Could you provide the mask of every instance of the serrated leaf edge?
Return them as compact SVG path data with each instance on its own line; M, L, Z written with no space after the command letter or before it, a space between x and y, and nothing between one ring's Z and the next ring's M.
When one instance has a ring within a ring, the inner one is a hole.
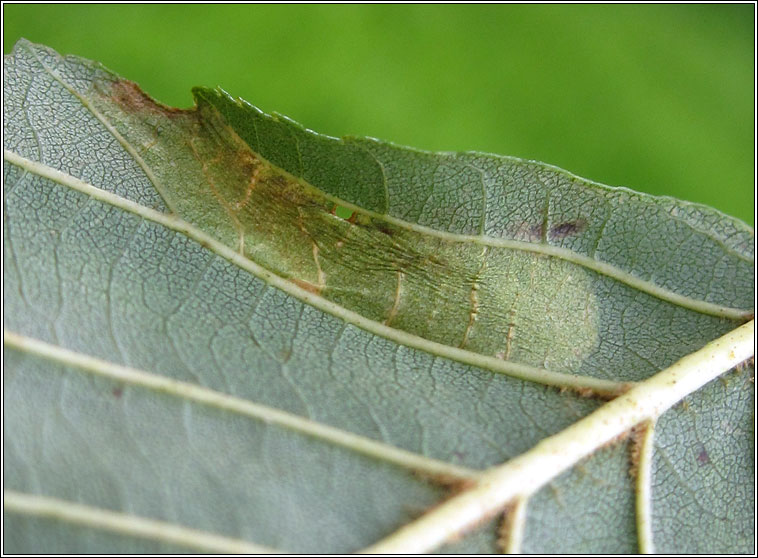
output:
M176 211L162 186L155 175L147 164L134 148L116 129L94 106L89 100L78 92L57 74L53 69L48 67L40 58L32 47L33 43L21 39L18 44L30 53L37 61L43 69L65 89L79 101L107 130L130 155L143 171L156 190L168 209L174 214Z
M470 243L482 246L530 252L563 260L610 278L661 300L699 313L743 322L752 317L752 311L713 303L679 294L621 269L616 266L559 246L487 236L483 234L471 235L449 232L414 223L383 213L367 209L325 192L302 178L273 163L256 150L249 146L257 158L299 184L306 192L314 192L333 203L370 218L380 220L404 229L450 242ZM623 188L614 188L589 181L557 167L536 161L527 161L502 155L487 155L494 158L536 163L575 180L608 190L623 191L635 196L645 196L652 199L669 200L695 207L702 207L690 202L683 202L667 196L651 196ZM262 115L270 116L243 99L235 99L219 87L219 92L237 105ZM313 135L347 144L347 139L334 138L306 129L300 124L286 117L276 115L277 119L282 119ZM724 244L722 240L710 235L726 252L746 262L753 262L752 258L738 252ZM384 190L388 189L383 163L371 152L358 144L360 149L371 157L382 171ZM408 147L401 147L405 150L433 155L460 155L460 153L440 153L426 152ZM197 102L198 97L206 88L197 88L192 89ZM702 233L686 221L672 216L676 220ZM482 169L467 165L481 174ZM212 101L204 100L217 110ZM383 144L394 145L388 142L373 140ZM717 211L709 207L702 206L711 211Z
M717 304L682 295L631 274L611 264L556 246L477 235L467 235L438 230L366 209L326 193L302 179L275 165L253 150L259 158L299 183L307 190L316 191L330 201L376 219L380 219L408 230L454 242L472 243L487 246L531 252L558 258L601 274L666 302L704 314L743 322L753 316L751 311ZM132 146L94 106L91 102L63 80L55 71L44 63L33 49L34 43L20 39L18 45L28 51L46 72L79 101L116 139L142 169L170 211L177 215L176 209L152 170ZM382 170L384 189L388 190L383 167L374 155L363 149L375 160ZM280 119L284 119L303 129L301 125L287 117L277 115ZM540 163L575 178L579 178L564 170ZM259 109L240 99L238 103L251 107L263 114ZM749 259L725 247L731 253L746 261ZM222 92L233 100L226 91Z
M207 249L260 279L266 283L318 309L341 319L347 323L397 343L441 357L535 383L593 393L600 396L613 397L625 392L633 383L612 381L593 377L557 372L491 357L435 342L391 327L367 318L309 291L261 266L179 217L157 211L92 185L50 166L28 159L8 150L4 150L4 160L30 173L52 181L60 185L80 192L98 200L185 235Z
M308 192L315 192L336 205L373 219L380 220L404 229L450 242L474 244L485 247L500 248L533 253L563 260L612 279L665 302L706 315L738 321L744 321L752 316L752 311L721 305L679 294L621 269L613 265L559 246L480 235L471 235L449 232L410 222L392 216L367 209L335 196L324 192L301 178L273 164L258 153L254 152L259 159L299 184ZM744 261L751 261L749 258L721 244L724 250Z

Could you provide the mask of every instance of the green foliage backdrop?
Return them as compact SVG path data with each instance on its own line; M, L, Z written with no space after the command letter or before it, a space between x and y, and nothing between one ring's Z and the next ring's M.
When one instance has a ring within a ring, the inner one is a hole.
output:
M51 46L58 51L94 59L139 84L154 97L172 106L188 106L192 85L219 86L267 111L279 111L320 132L335 135L366 135L429 150L476 150L542 160L599 182L705 203L751 223L754 217L753 5L545 6L346 6L4 5L4 53L21 37Z

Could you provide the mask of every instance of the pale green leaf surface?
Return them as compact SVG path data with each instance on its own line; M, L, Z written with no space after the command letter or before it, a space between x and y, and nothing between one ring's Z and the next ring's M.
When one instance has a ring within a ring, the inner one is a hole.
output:
M653 468L653 519L657 526L657 549L665 553L684 553L732 552L737 548L750 549L754 543L754 517L738 503L753 501L755 483L754 443L755 437L754 394L752 380L745 376L729 376L688 397L686 402L662 416L657 427ZM709 538L682 536L686 533L706 532Z
M5 65L5 149L162 213L171 211L237 250L239 233L218 195L251 151L309 185L304 221L286 209L252 215L263 232L245 228L244 255L285 276L317 284L310 240L320 249L326 279L324 296L379 322L357 287L395 292L395 284L359 260L329 258L327 229L368 234L364 254L382 233L371 229L384 213L395 242L457 263L418 281L413 313L401 308L393 325L437 342L459 338L469 317L470 283L457 290L455 278L470 278L483 267L479 252L487 245L500 281L520 282L515 298L537 286L532 305L556 295L559 280L575 288L554 312L570 321L549 325L555 316L521 311L526 335L513 344L513 358L532 366L617 381L644 379L741 323L691 309L572 261L497 244L501 241L552 246L608 264L661 290L729 309L750 311L753 298L753 230L706 207L597 186L546 165L480 154L427 154L364 139L335 140L309 132L281 117L270 117L215 90L196 90L202 121L157 107L100 66L21 41ZM6 162L4 187L5 329L80 353L227 393L452 464L479 469L507 461L596 409L602 402L499 374L383 338L286 294L183 233ZM48 496L165 521L293 552L348 552L376 542L441 500L445 491L410 471L300 433L141 387L127 386L6 347L5 358L5 489ZM716 382L694 396L701 404L668 412L659 422L654 471L654 534L661 551L750 551L752 536L752 387L741 373L722 391ZM523 549L532 552L634 552L634 484L628 472L625 443L602 449L530 499ZM163 544L5 513L15 533L7 541L17 553L56 548L72 552L147 551ZM496 526L491 525L441 549L459 552L494 551ZM361 228L319 209L329 202L369 210ZM501 337L473 328L487 342L510 334L494 305L477 318ZM717 535L708 533L696 507L724 511ZM423 294L444 288L441 320L431 313L439 302ZM579 306L585 317L571 323Z
M539 492L530 500L526 531L536 535L525 540L522 550L526 553L542 554L559 553L583 553L582 549L591 548L598 553L635 553L637 549L634 510L634 479L628 474L629 452L625 443L601 450L592 459L563 474Z
M185 546L161 543L151 540L115 534L107 531L87 529L55 520L31 518L20 515L7 514L4 519L5 543L8 549L22 549L31 554L39 554L50 553L50 548L55 548L56 552L62 554L97 554L106 549L114 553L143 554L182 554L188 552Z

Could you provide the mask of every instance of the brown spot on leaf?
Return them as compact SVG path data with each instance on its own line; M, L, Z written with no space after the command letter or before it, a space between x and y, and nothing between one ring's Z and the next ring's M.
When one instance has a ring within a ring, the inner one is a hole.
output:
M558 240L581 233L586 227L586 221L583 219L576 219L578 220L568 221L551 226L548 232L549 240Z
M738 372L743 372L746 370L754 368L755 364L755 360L753 356L737 364L735 368Z
M583 398L593 398L605 401L610 401L623 394L633 387L633 383L623 383L617 389L610 391L606 391L594 388L573 386L562 386L558 388L561 394L571 392ZM498 353L495 357L502 358Z
M321 288L320 286L307 281L295 278L291 278L290 281L301 288L307 291L317 295L321 295Z
M607 394L600 394L591 388L587 387L576 387L572 389L576 394L583 398L588 398L597 397L602 398L607 397Z
M701 448L701 449L697 457L697 461L700 466L705 465L710 463L710 459L708 453L705 448Z
M585 219L580 218L575 220L560 222L550 226L547 231L547 238L552 241L558 240L579 234L586 229L587 223ZM536 242L542 240L545 235L544 227L542 223L519 222L512 225L509 228L514 238L530 242Z
M414 471L416 476L426 481L444 488L450 492L446 496L447 499L473 487L476 483L473 479L463 478L454 475L443 473L431 473L420 471Z
M529 227L529 235L531 238L538 239L542 237L542 233L543 229L542 223L537 225L531 225L531 227Z
M510 501L503 511L502 517L497 528L497 536L496 545L499 551L504 554L509 553L510 542L513 535L514 521L516 514L516 509L519 504L515 501Z
M376 226L377 230L382 233L390 237L391 237L395 234L393 229L388 226L388 225L380 223L379 222Z
M118 387L112 388L112 394L116 399L120 399L123 394L123 387Z
M110 95L113 101L121 107L125 112L137 114L144 113L156 115L161 115L169 117L173 117L194 112L196 109L180 109L167 106L157 102L139 88L137 84L131 81L122 79L115 82L111 85Z
M638 424L629 431L631 438L629 448L629 459L630 463L629 470L629 474L632 478L636 478L639 470L639 462L642 451L642 445L644 441L645 434L648 427L646 424Z

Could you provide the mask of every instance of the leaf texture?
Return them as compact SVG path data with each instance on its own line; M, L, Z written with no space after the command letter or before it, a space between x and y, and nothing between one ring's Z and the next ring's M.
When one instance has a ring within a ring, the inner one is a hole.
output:
M750 319L754 295L754 232L742 223L703 206L595 184L541 163L476 153L430 154L369 139L324 137L278 115L269 116L220 90L194 89L196 108L168 109L97 64L21 41L5 62L4 271L5 331L5 489L140 517L290 552L352 552L376 543L474 481L482 470L510 460L603 406L605 398L615 396ZM651 522L656 549L663 552L752 552L753 533L753 370L745 367L698 391L659 418L653 439ZM635 552L638 538L635 502L641 497L629 464L638 436L603 447L528 498L521 547L524 552ZM11 552L174 552L174 541L9 508L6 503L6 545ZM483 517L481 528L438 549L451 552L496 552L503 546L503 521ZM116 375L126 370L141 373L157 382ZM25 339L54 348L43 355Z

